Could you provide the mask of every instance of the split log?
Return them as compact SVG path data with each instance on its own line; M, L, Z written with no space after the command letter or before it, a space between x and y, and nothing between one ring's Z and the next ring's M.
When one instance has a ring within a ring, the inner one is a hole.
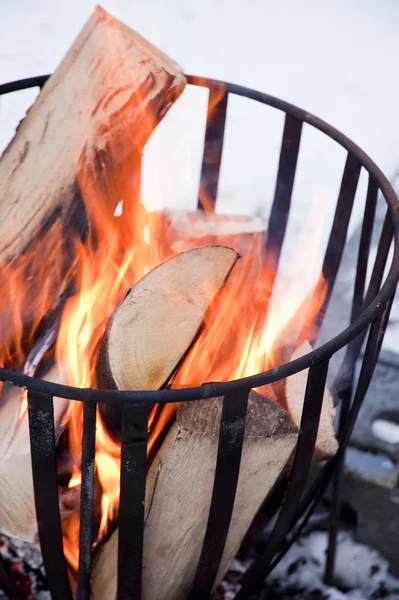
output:
M185 597L193 580L205 532L212 491L218 444L222 398L180 405L177 418L152 462L147 480L144 546L143 597L152 600L158 598L174 600ZM152 389L165 383L195 336L203 319L210 294L203 294L203 281L209 281L209 267L200 264L199 259L216 250L220 253L228 249L204 247L188 251L164 263L140 281L115 311L103 342L99 365L103 384L120 389ZM218 575L219 582L233 557L254 515L291 454L297 439L297 430L288 415L278 404L253 392L250 397L239 482L230 530ZM118 531L97 551L93 573L93 592L96 599L115 599ZM222 286L236 259L236 254L230 249L224 260L223 274L217 276L218 287ZM170 327L171 335L165 336L165 321ZM180 335L173 335L182 322ZM184 331L184 343L180 338Z
M74 254L72 246L75 236L85 237L89 226L99 236L94 212L111 215L124 192L129 189L129 202L133 201L142 149L155 127L184 88L185 78L175 63L129 28L98 7L86 24L61 64L47 82L0 159L0 263L1 267L0 288L4 300L0 305L0 330L3 347L12 346L17 337L15 328L21 324L30 339L30 326L41 318L37 308L44 305L43 288L47 294L46 319L50 313L52 324L72 288ZM2 388L0 434L0 531L30 541L36 534L37 528L33 502L27 414L20 415L21 390L6 386ZM9 294L15 292L9 283L15 268L21 268L21 282L29 287L15 317L10 308ZM65 404L59 401L55 403L57 423L60 423ZM53 370L48 377L55 381L61 374ZM16 498L14 503L7 502L9 497ZM37 356L32 363L37 367Z
M244 255L253 245L256 240L265 242L266 234L265 224L260 218L255 216L208 213L202 210L190 211L167 210L165 214L166 224L165 237L170 247L177 252L192 247L209 244L225 245L235 249L240 255Z
M326 386L325 389L315 450L315 459L323 460L334 455L338 448L338 443L335 434L334 426L335 408L332 398ZM284 400L286 405L285 407L294 422L299 428L301 419L308 374L308 368L289 377L285 381L285 391ZM312 351L310 343L306 341L292 353L290 360L294 360L299 358Z
M110 389L157 389L165 383L195 338L202 324L206 310L224 284L239 255L229 248L213 246L191 250L171 258L149 273L128 292L111 319L103 341L99 371ZM20 537L28 541L35 541L37 533L31 471L29 433L27 414L20 415L22 391L10 385L4 392L2 412L2 424L4 435L0 443L0 485L0 531L14 537ZM60 424L69 401L57 399L55 403L55 418L57 428ZM58 368L53 368L45 379L53 381L63 377ZM4 493L19 499L9 504Z
M155 458L152 464L147 479L143 567L143 600L177 600L186 598L194 577L204 537L212 492L217 453L222 400L219 398L181 404L177 412L177 418ZM287 413L276 403L252 391L249 402L239 479L231 523L216 581L216 586L220 582L236 552L257 510L284 467L296 444L297 430ZM118 535L116 531L107 543L100 547L95 559L93 574L93 593L96 600L116 598L116 580Z
M175 63L136 33L98 6L60 65L46 83L0 160L0 266L21 265L29 281L30 291L19 316L25 327L39 317L36 308L43 301L43 288L47 289L48 305L46 312L54 308L73 275L73 242L76 237L87 238L87 232L95 230L98 241L99 215L111 217L122 196L129 210L134 211L135 193L139 184L139 169L142 150L151 133L184 88L185 78ZM7 316L10 312L8 299L0 315L2 339L6 340L12 327ZM7 289L8 270L0 280L1 289Z
M73 224L81 228L86 225L77 188L85 184L95 188L99 201L104 200L112 214L121 197L107 197L110 177L120 173L121 169L134 167L150 134L184 88L185 78L175 63L136 33L101 8L97 7L60 65L44 86L35 103L19 126L15 136L4 152L0 162L0 180L2 187L0 202L1 227L0 254L2 261L8 262L19 256L56 221L60 221L67 229ZM84 188L79 190L83 196L92 189Z
M158 389L165 385L199 333L208 306L212 303L227 279L238 258L237 253L228 247L209 246L189 250L173 257L152 270L131 289L113 313L102 341L97 370L99 386L105 389L140 390L151 390ZM120 409L117 405L102 404L100 410L108 431L118 437L120 430Z

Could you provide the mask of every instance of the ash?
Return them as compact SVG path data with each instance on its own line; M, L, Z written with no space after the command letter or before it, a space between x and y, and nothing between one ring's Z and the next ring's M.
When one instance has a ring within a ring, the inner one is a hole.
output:
M13 538L0 535L0 554L6 569L10 577L18 587L22 597L28 600L51 600L51 596L48 588L43 565L42 556L38 545L32 544ZM0 600L7 600L7 597L0 588Z
M328 537L326 532L317 531L298 540L269 576L262 589L252 600L399 600L399 581L389 574L389 563L375 550L355 542L351 533L345 532L341 533L338 539L334 587L324 585L323 578ZM216 595L217 600L232 600L239 589L239 582L243 574L250 565L250 561L235 561Z

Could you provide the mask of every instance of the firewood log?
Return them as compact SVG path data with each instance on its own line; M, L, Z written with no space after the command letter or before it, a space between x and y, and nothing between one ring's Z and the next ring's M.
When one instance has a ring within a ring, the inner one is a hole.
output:
M212 246L191 250L171 258L145 276L125 297L116 310L111 320L104 339L102 353L103 361L99 361L99 368L112 390L116 385L121 389L157 389L166 381L193 341L201 325L207 308L221 288L238 258L237 253L228 248ZM29 432L26 411L21 417L20 412L22 391L18 388L12 387L4 391L5 397L1 425L5 434L0 442L0 480L3 484L0 493L0 532L34 542L37 532L34 505L29 447ZM68 401L59 399L55 403L55 422L58 429ZM53 368L45 379L56 380L63 376L59 368ZM15 496L15 501L10 503L5 500L9 496Z
M143 147L155 127L184 88L185 79L177 65L136 33L98 7L86 24L61 64L47 82L0 159L0 266L4 266L0 278L4 301L0 306L0 330L3 347L14 334L13 312L10 307L8 282L13 269L22 265L22 280L26 286L26 300L21 303L17 320L29 334L30 324L38 320L37 305L43 304L42 290L46 287L50 304L46 310L54 322L54 313L60 314L73 273L73 241L75 236L85 237L88 228L98 224L92 217L97 210L111 216L124 191L128 190L127 204L134 202L134 182ZM27 413L20 415L22 390L6 386L2 388L0 430L0 531L31 541L37 529L33 503ZM54 406L63 415L65 403L58 401ZM48 377L56 380L61 374L56 369ZM56 415L57 425L62 417Z
M177 412L177 418L156 456L152 464L147 478L143 567L143 600L182 600L186 598L194 577L204 537L212 492L217 452L222 400L218 398L181 404ZM297 439L297 430L289 416L278 404L255 392L251 392L249 402L239 480L230 528L215 585L220 582L239 546L255 514L280 473L293 450ZM116 530L107 543L100 547L95 559L93 574L93 591L95 600L113 600L116 596L116 579L118 534Z
M256 239L265 241L266 233L265 224L260 218L255 216L207 213L202 210L192 211L179 211L167 210L165 216L167 223L165 236L172 248L176 251L205 244L216 244L224 245L234 248L240 255L244 255L253 245Z
M230 248L218 246L207 246L186 251L173 257L151 271L131 289L116 309L108 325L102 341L97 370L99 386L105 389L140 390L152 390L161 388L168 380L198 334L207 308L223 286L238 258L237 253ZM118 435L120 428L120 410L117 406L102 404L100 411L109 432Z
M20 318L25 327L38 316L31 309L37 298L42 299L43 281L46 281L50 306L45 311L52 309L73 276L73 241L76 236L86 240L88 230L95 231L99 242L100 215L111 215L122 197L130 211L134 211L134 192L138 185L138 171L142 150L151 133L184 88L185 78L175 63L136 33L98 6L60 65L47 82L0 159L0 266L18 265L22 262L30 287L29 301L22 305ZM7 336L9 306L8 301L0 318L2 332ZM0 278L0 290L4 279Z
M143 584L144 598L180 599L185 597L193 579L205 531L213 484L218 443L222 398L184 404L179 407L176 419L152 462L147 480ZM99 363L103 384L120 389L153 389L164 384L188 347L188 342L194 338L202 321L209 296L201 292L202 281L209 281L208 267L199 261L210 252L227 252L226 248L204 247L188 251L164 263L141 280L115 311L104 338ZM219 581L234 555L256 511L290 456L297 439L297 430L287 414L278 404L253 392L250 398L242 460L242 465L232 522L218 576ZM113 599L116 593L116 564L118 531L97 552L93 576L94 598ZM231 249L225 257L222 272L216 278L220 288L236 259L235 253ZM170 325L170 334L165 336L164 322Z
M316 443L314 459L319 460L323 460L334 455L338 448L338 443L335 434L334 426L335 410L334 404L331 395L326 387L323 399L323 403ZM289 377L285 381L285 393L284 400L286 409L289 413L294 423L299 427L302 413L303 403L307 382L308 368ZM310 352L312 348L309 342L306 341L292 353L290 360L294 360L301 357Z

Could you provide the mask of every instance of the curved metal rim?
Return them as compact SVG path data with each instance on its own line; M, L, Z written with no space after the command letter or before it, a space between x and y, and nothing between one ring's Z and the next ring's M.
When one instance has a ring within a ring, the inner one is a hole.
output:
M217 80L186 75L189 84L209 88L219 87L230 93L252 99L280 110L320 130L354 155L371 176L375 179L387 203L391 215L394 235L394 250L391 265L385 281L376 297L353 323L326 343L302 357L273 369L243 378L222 383L210 383L197 387L188 387L183 389L148 391L106 391L89 388L83 389L40 380L4 369L0 369L0 381L28 389L35 392L60 397L71 400L120 403L127 402L140 405L147 404L189 401L200 399L207 399L243 389L248 389L268 384L287 377L328 359L365 329L385 308L387 303L394 293L399 277L399 201L389 181L370 157L353 142L343 134L323 120L300 108L270 95L242 86ZM45 75L15 81L0 85L0 95L15 91L43 85L50 75Z

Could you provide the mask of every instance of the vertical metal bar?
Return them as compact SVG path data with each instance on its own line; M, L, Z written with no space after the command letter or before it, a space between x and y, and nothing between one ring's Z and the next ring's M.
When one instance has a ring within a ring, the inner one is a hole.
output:
M326 556L326 563L324 580L328 584L333 582L335 562L336 545L339 527L339 522L343 484L345 463L345 451L342 451L338 457L336 466L332 481L331 506L330 511L328 533L328 544ZM340 393L339 398L340 407L339 428L339 438L341 438L343 432L347 426L349 421L351 397L352 397L352 384Z
M348 442L360 410L363 400L366 394L378 359L385 331L388 322L393 300L393 296L387 304L384 311L376 318L371 325L363 358L362 365L353 400L348 421L348 427L342 432L342 436L340 440L340 445L346 446Z
M393 237L392 217L387 209L379 241L376 258L374 264L372 273L362 309L366 308L370 302L374 299L380 289L385 268Z
M286 231L291 202L301 138L302 128L303 122L287 114L285 119L275 191L274 198L269 219L267 239L265 251L270 263L270 267L272 270L272 285L274 284L274 280L277 273L279 260Z
M340 436L339 461L343 462L344 452L350 438L362 404L370 383L379 354L393 301L393 296L383 311L375 320L371 325L361 369L352 405L348 416L345 420L346 426L341 429ZM332 522L330 522L329 543L327 551L327 558L325 574L324 578L326 583L332 582L334 576L336 549L336 537L338 525L336 516L333 512L332 518Z
M288 475L284 471L278 478L264 500L258 512L255 516L241 544L238 556L246 558L250 550L254 545L256 539L270 522L281 506L287 490L289 479Z
M361 307L361 311L365 309L375 297L380 289L385 268L389 252L393 237L392 223L389 212L387 212L383 225L379 241L376 258L375 259L372 273L365 297ZM346 387L350 386L353 378L354 367L361 350L367 331L365 330L358 336L348 344L343 361L333 384L333 387L337 395L341 394Z
M360 313L361 306L363 302L369 255L375 218L376 207L378 194L378 185L370 175L369 180L363 220L357 261L357 265L351 316L351 323L355 320Z
M295 523L298 514L299 506L306 484L314 451L319 423L328 368L328 360L313 366L309 370L302 414L299 437L295 454L288 490L281 510L264 553L253 564L243 577L241 591L236 595L236 600L245 600L260 586L269 567L281 544Z
M208 105L206 127L204 148L200 180L200 189L198 201L198 208L202 209L208 212L214 212L216 205L223 146L228 97L223 85L210 87Z
M206 531L200 557L191 591L189 595L189 600L203 600L209 597L219 568L227 537L231 520L239 475L248 401L249 390L237 392L224 396L220 427L218 450L214 484Z
M90 600L90 592L92 548L93 508L94 480L95 452L96 414L96 403L88 401L84 403L83 426L82 453L82 464L81 468L82 474L80 505L79 559L77 600Z
M57 600L72 600L72 594L64 555L59 506L55 448L54 421L53 400L51 396L28 392L28 408L34 493L40 543L44 565L52 597Z
M356 157L350 153L348 153L343 175L335 213L328 243L323 262L322 271L324 277L327 284L327 293L322 308L319 313L317 326L321 327L325 312L331 297L345 245L349 223L351 215L356 192L361 168L360 163Z
M325 465L322 471L309 488L304 495L300 503L297 516L297 520L302 519L302 521L290 537L286 539L278 554L270 565L265 575L265 577L271 572L287 552L292 545L302 533L310 519L322 497L327 487L330 480L330 476L333 467L336 462L336 455Z
M383 275L393 235L390 216L387 212L381 233L376 257L371 278L365 299L363 299L367 267L367 260L371 240L378 189L375 183L370 178L361 238L360 242L357 271L352 309L351 321L353 321L362 309L366 307L377 294L381 285ZM355 364L360 352L366 333L366 330L348 345L342 365L336 379L334 386L341 401L341 409L339 433L340 440L349 426L349 421L351 417L350 404L352 395ZM340 454L333 482L333 489L329 528L329 541L325 574L325 582L331 584L333 580L335 565L336 542L339 520L339 512L344 470L345 453ZM393 298L385 311L384 320L380 326L385 330ZM377 360L383 337L381 333L377 355ZM374 370L372 366L370 378ZM358 390L361 379L359 377ZM364 395L359 402L363 401Z
M119 523L118 566L118 589L117 596L118 600L141 600L143 550L146 469L147 461L148 421L149 411L148 407L140 407L128 405L124 405L122 411L121 467L121 481Z
M353 323L360 313L363 302L369 254L374 224L378 192L378 185L370 175L369 180L364 214L358 252L356 273L350 323ZM334 575L336 545L339 526L339 518L344 475L345 457L345 450L339 455L332 482L332 494L329 525L329 538L325 574L325 582L332 584ZM336 385L338 401L340 409L339 432L337 436L341 437L348 424L353 390L353 382L356 362L360 348L357 344L348 344L344 362L344 370L340 370L341 379L339 389Z

